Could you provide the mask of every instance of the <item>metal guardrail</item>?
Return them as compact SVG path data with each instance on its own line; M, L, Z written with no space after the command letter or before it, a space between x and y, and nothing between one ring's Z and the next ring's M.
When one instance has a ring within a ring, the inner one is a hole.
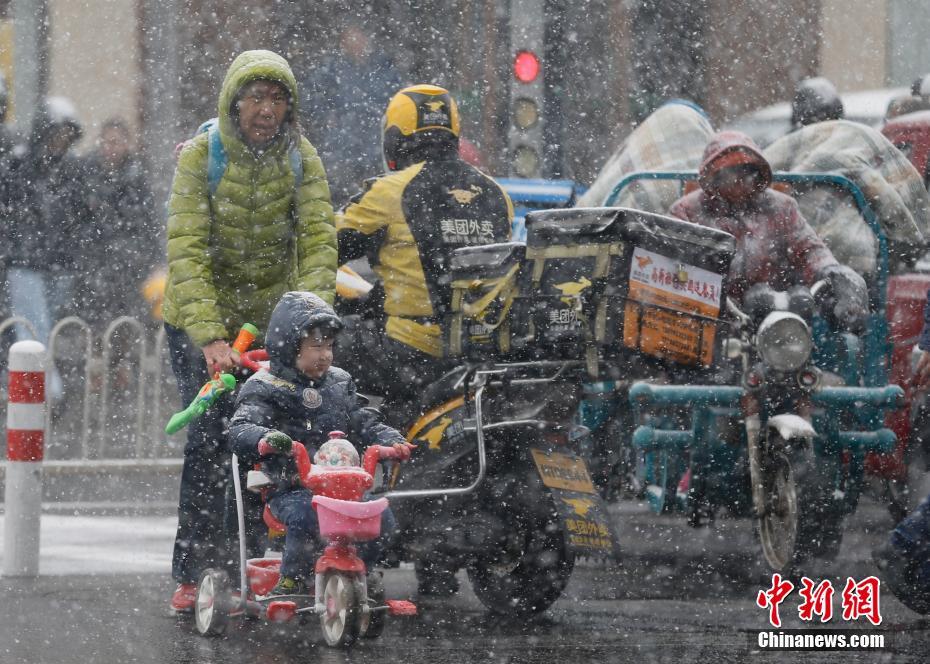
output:
M112 461L178 460L183 454L184 432L168 437L163 431L170 414L179 408L177 386L169 363L164 329L128 316L118 317L97 334L85 320L70 315L53 325L47 345L50 361L46 382L49 407L46 416L46 465L68 467L71 461L77 462L76 467L86 467L85 461ZM10 329L19 326L35 338L35 327L28 321L18 316L0 321L0 368L3 374L0 413L5 423L6 395L6 360ZM51 386L60 383L60 391Z

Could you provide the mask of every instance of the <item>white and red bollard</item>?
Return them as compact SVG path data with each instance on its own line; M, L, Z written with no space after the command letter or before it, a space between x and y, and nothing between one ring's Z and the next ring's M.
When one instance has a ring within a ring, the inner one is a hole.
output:
M39 563L40 525L42 490L42 462L44 454L44 439L46 406L45 397L46 347L37 341L20 341L12 345L9 352L9 373L7 427L7 460L5 478L5 496L3 576L33 577L38 575Z

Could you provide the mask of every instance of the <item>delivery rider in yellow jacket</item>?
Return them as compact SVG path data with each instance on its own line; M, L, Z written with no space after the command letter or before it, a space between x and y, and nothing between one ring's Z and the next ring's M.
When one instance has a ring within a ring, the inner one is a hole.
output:
M338 345L336 363L356 377L362 390L406 401L450 366L444 360L442 320L451 302L449 267L452 253L456 248L509 241L514 210L507 194L493 179L461 160L458 155L460 124L456 103L446 89L431 85L418 85L402 89L390 100L383 119L382 146L387 173L367 182L364 191L352 199L336 219L340 263L365 256L382 282L384 291L383 316L363 320L347 316L347 341Z

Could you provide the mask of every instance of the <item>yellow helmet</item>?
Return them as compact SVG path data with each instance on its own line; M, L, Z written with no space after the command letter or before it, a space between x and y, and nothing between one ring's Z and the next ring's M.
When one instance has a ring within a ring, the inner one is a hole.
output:
M423 154L426 148L446 145L456 152L460 128L460 120L457 105L447 89L433 85L421 84L402 89L392 97L383 116L382 127L382 145L385 164L389 170L397 170L427 157Z

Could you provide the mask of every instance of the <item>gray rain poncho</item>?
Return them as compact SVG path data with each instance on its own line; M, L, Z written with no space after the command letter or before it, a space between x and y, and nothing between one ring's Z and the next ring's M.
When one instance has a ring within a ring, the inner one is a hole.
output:
M930 198L920 175L904 155L877 130L858 123L840 120L814 124L782 137L763 151L774 171L827 173L845 176L857 185L871 205L889 242L893 264L910 265L924 252L926 239L930 236ZM877 242L849 194L828 186L794 186L794 193L804 217L825 242L839 261L867 277L874 273L876 265Z

